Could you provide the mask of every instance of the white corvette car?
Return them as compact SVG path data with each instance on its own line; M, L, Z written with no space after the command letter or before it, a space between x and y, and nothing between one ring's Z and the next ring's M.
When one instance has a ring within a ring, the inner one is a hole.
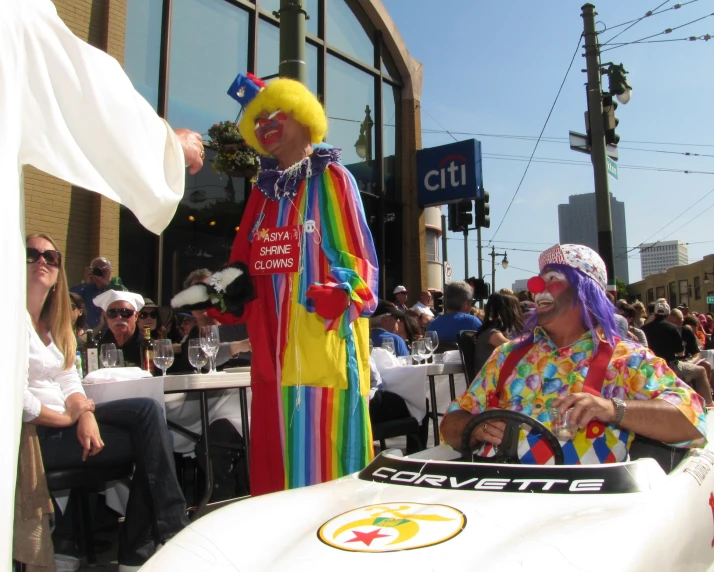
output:
M669 475L650 457L618 464L573 466L476 463L458 461L460 455L445 444L409 457L387 451L359 473L324 484L239 501L200 518L165 545L141 571L194 572L262 571L351 571L520 570L649 571L708 570L714 559L714 444L690 451ZM714 412L709 413L709 430L714 432Z

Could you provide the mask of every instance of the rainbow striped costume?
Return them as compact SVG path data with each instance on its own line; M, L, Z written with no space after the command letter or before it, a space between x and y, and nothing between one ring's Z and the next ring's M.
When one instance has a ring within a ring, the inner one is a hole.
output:
M294 181L293 192L271 197L263 188L253 187L233 248L231 260L249 264L255 235L267 228L301 228L299 272L253 276L256 298L247 304L243 317L246 321L252 346L251 491L253 495L324 482L360 470L372 459L373 451L367 399L369 391L369 330L367 317L373 313L377 302L378 262L354 177L338 161L338 150L315 149L322 160L303 170L304 178ZM331 283L348 293L351 304L339 318L327 321L316 314L313 301L305 295L309 285Z

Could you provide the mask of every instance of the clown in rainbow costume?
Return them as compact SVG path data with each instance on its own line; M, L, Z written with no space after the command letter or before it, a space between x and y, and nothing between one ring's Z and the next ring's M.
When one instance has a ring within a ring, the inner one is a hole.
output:
M369 391L369 318L377 304L378 261L354 177L339 162L340 150L319 146L328 128L324 107L300 82L280 78L265 86L253 76L243 80L248 103L238 126L247 143L261 154L262 169L249 198L231 254L231 264L247 265L255 295L239 318L246 321L252 346L251 493L255 495L328 481L362 469L372 459L373 451L367 399Z

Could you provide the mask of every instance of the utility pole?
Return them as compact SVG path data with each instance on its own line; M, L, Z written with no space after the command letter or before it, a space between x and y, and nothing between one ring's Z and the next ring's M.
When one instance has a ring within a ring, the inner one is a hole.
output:
M280 56L279 73L280 77L295 79L304 84L306 83L305 24L307 14L304 8L304 0L280 0L280 8L278 15L280 22L280 44L279 48Z
M478 262L478 278L483 281L482 264L482 252L481 231L481 227L477 225L477 240ZM479 308L483 308L484 304L483 299L479 298Z
M443 214L441 215L442 241L442 293L444 289L446 284L446 268L445 263L448 262L447 245L447 228L446 215Z
M464 266L465 278L469 278L468 255L468 229L465 228L463 232L464 236L464 250L465 262Z
M605 264L608 277L608 291L615 291L614 248L607 167L605 132L603 118L600 55L598 36L595 27L595 6L589 3L582 6L582 15L584 26L585 51L587 78L587 92L588 110L591 135L591 159L593 167L594 177L598 239L598 251Z

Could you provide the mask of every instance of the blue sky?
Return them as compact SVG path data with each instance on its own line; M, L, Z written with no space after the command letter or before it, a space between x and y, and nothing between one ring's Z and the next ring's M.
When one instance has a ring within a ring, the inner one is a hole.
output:
M424 64L422 108L423 147L430 147L454 141L447 133L426 133L432 129L484 134L539 136L565 74L583 28L580 2L551 2L448 0L383 0L413 57ZM620 161L619 180L610 179L610 191L626 206L628 247L658 240L679 240L689 243L690 263L714 251L714 238L711 231L714 208L695 218L714 204L714 106L713 41L647 43L621 47L602 54L602 61L624 62L633 91L630 103L619 106ZM557 204L567 203L569 195L594 192L592 166L533 162L500 230L494 235L524 173L527 162L489 157L495 154L530 157L536 141L476 136L483 143L485 188L490 192L491 228L483 230L484 245L493 237L498 252L508 251L509 269L497 268L497 288L511 285L515 279L530 277L537 269L537 253L558 241ZM540 141L534 157L587 162L590 157L570 150L566 140L569 130L584 132L585 88L584 59L580 48L543 136L564 138L556 143ZM697 0L680 8L646 18L618 37L615 42L631 42L712 14L713 0ZM665 0L605 0L595 3L599 30L639 18ZM714 34L714 16L651 40ZM463 236L449 233L448 250L456 278L464 274ZM630 283L640 279L640 258L634 250L629 261ZM624 168L625 165L708 172L713 174L691 174ZM476 236L470 233L469 274L476 274ZM602 44L627 25L600 34ZM484 256L484 273L490 272L491 256ZM707 157L685 156L686 152L711 155ZM474 136L453 133L458 140ZM667 1L658 11L676 5Z

